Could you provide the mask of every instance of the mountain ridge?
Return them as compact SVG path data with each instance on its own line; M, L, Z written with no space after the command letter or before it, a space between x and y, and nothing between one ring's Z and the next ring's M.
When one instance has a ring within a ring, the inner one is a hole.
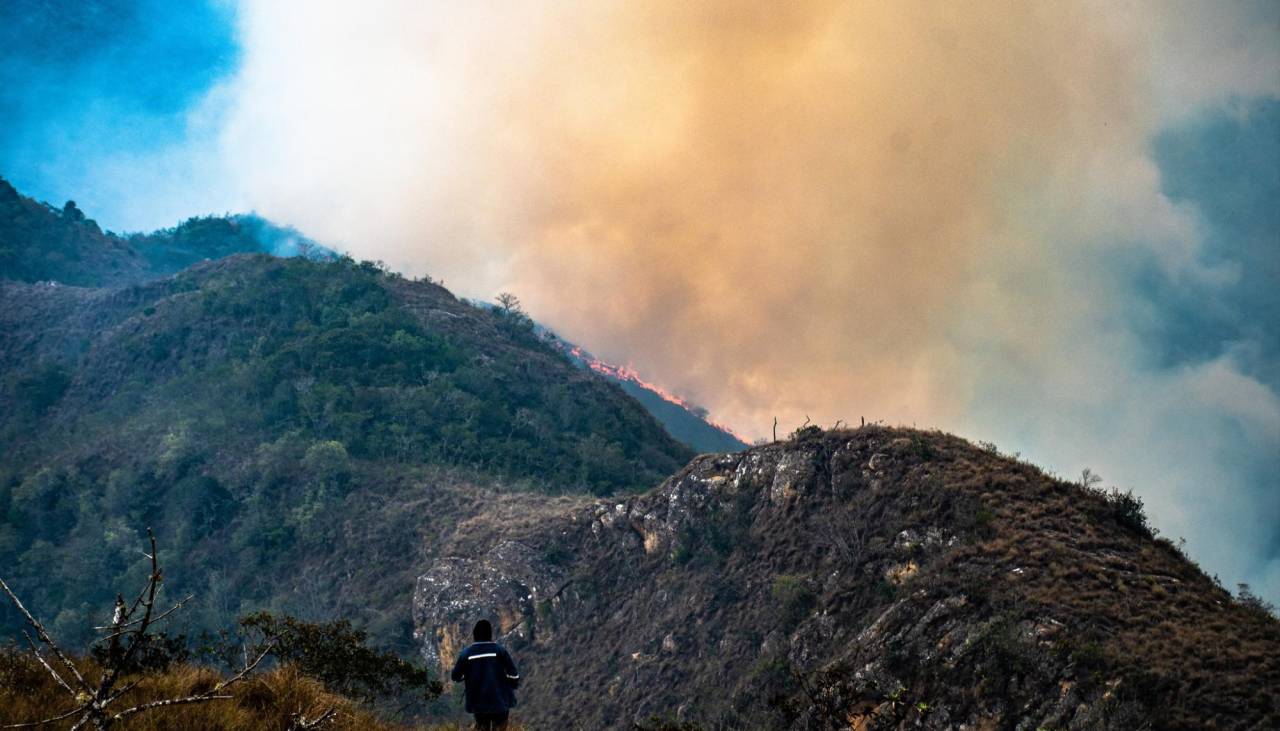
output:
M104 231L70 200L61 209L22 195L4 178L0 176L0 280L48 282L88 287L117 287L169 276L202 261L242 253L265 253L326 261L338 258L338 254L290 228L278 226L254 214L193 217L171 228L123 236Z
M263 253L287 258L298 256L317 261L336 261L341 255L291 228L277 225L254 214L193 217L176 226L147 233L122 236L104 231L69 200L61 209L22 195L0 176L0 279L91 287L120 287L167 277L199 263L245 253ZM620 369L593 367L596 372L619 385L654 415L675 438L698 452L737 451L747 444L724 428L708 421L705 413ZM584 367L598 366L600 362L578 347L550 339L572 361ZM551 336L550 331L535 324L535 332ZM472 303L490 309L490 303Z
M533 523L475 522L418 576L414 628L428 662L446 661L463 641L471 617L491 616L523 665L527 701L522 716L539 728L642 728L655 717L692 728L1267 728L1280 721L1280 621L1255 604L1237 601L1167 540L1154 537L1133 496L1066 483L1035 468L946 434L874 426L842 431L801 430L790 439L735 454L700 456L661 486L641 495L577 505Z

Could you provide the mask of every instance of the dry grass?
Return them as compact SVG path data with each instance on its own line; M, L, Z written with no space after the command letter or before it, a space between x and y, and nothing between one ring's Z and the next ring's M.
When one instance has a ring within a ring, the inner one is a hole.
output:
M332 708L337 712L333 721L323 727L330 731L452 731L468 728L467 724L407 725L379 717L367 707L326 690L322 684L286 665L264 673L232 687L232 699L147 711L129 718L112 728L130 731L188 731L195 729L231 731L287 730L294 714L300 713L311 719ZM60 714L74 706L65 690L58 686L28 652L0 650L0 725L35 721ZM146 678L113 706L119 710L148 701L191 695L211 688L221 676L207 668L184 664ZM56 731L69 729L74 719L41 727ZM80 662L81 671L93 677L98 669L90 662Z
M1047 475L1035 467L976 450L953 438L930 434L934 455L932 467L949 490L975 495L994 516L992 538L956 550L951 561L990 564L992 587L1007 605L1019 608L1024 616L1050 616L1068 626L1070 647L1099 646L1110 673L1124 677L1131 690L1160 697L1158 728L1236 727L1245 719L1260 719L1267 728L1278 720L1274 691L1280 681L1280 622L1243 607L1167 540L1154 539L1116 521L1101 494ZM904 471L904 483L923 466L915 465Z

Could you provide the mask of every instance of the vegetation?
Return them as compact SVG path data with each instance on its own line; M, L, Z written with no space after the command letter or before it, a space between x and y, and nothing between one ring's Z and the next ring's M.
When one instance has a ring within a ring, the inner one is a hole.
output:
M223 677L190 665L191 653L182 640L157 633L155 628L184 607L190 596L163 610L161 602L164 580L154 533L147 531L150 542L146 583L131 603L118 593L110 623L92 628L96 635L89 659L71 657L1 577L0 589L31 630L23 633L31 649L0 648L0 700L19 693L22 699L0 707L0 720L28 726L66 725L75 728L107 729L121 725L156 727L152 717L176 708L180 726L189 727L207 713L186 713L187 708L235 700L234 687L249 682L265 659L272 658L290 671L281 673L286 689L266 687L269 696L297 695L298 687L318 681L327 693L308 693L314 698L288 714L287 727L292 731L333 726L342 716L361 716L348 698L367 704L382 698L403 699L415 690L418 697L399 707L401 712L439 696L443 686L430 678L427 670L366 644L367 635L344 621L317 624L260 612L240 619L241 634L233 640L205 644L200 653L220 660L232 670ZM238 725L237 713L224 711L212 715L229 728ZM166 696L162 691L176 685L182 689Z
M1264 621L1277 618L1277 610L1276 606L1253 593L1249 584L1245 583L1239 583L1236 599L1238 605L1254 616Z
M173 570L164 586L176 596L195 595L166 628L141 640L123 672L150 674L126 700L192 682L208 684L212 671L190 665L211 653L229 661L226 642L256 633L278 635L267 663L278 661L303 684L322 683L352 701L426 700L439 689L420 668L400 660L412 650L410 599L424 556L440 550L458 525L511 492L604 495L649 488L693 456L616 386L574 365L542 339L514 296L503 295L498 308L472 307L429 281L406 281L374 263L334 257L293 233L249 217L201 217L153 234L123 237L103 232L71 203L59 210L23 197L0 180L0 339L0 562L7 580L85 667L105 668L113 659L90 628L110 618L116 586L147 578L133 560L140 524L164 525L161 559ZM13 607L0 607L0 637L16 637L25 619ZM239 616L246 618L235 634L219 634ZM284 260L244 251L307 255ZM239 698L258 680L228 690Z
M12 583L40 607L59 607L50 624L82 645L82 617L110 606L113 586L129 579L131 569L121 558L138 537L131 525L162 524L181 588L201 597L183 626L187 633L214 632L255 608L315 619L341 615L407 649L414 559L463 513L478 508L486 491L519 489L553 493L613 494L652 486L691 455L616 386L575 367L537 337L522 314L467 306L433 284L402 280L369 263L274 258L258 255L207 263L167 280L105 293L8 285L0 288L0 315L10 347L0 354L0 401L13 416L0 423L0 564L18 567ZM18 618L0 613L0 627L15 628ZM363 567L354 579L338 581L353 566ZM371 603L353 601L362 592L376 596Z
M750 532L752 517L751 513L754 503L752 495L743 493L735 496L721 505L701 522L680 525L672 551L672 559L678 564L685 564L693 561L706 566L718 566L734 552L748 548L752 539Z
M797 624L808 616L817 604L817 596L808 585L805 577L789 574L783 574L774 578L771 588L771 595L778 609L778 619L783 626L789 628Z
M428 702L441 690L424 669L402 659L412 647L409 601L416 575L437 555L487 558L495 545L553 593L515 591L502 616L528 621L511 641L523 664L537 668L539 692L521 706L530 717L596 727L625 726L658 711L654 728L883 727L967 725L1126 728L1277 727L1280 632L1272 607L1243 587L1236 601L1151 527L1136 494L1102 490L1091 472L1075 484L949 435L874 426L833 432L809 425L746 454L701 457L654 492L639 495L692 456L616 386L570 364L542 339L514 296L500 295L497 308L471 307L430 282L405 281L373 262L286 260L251 254L203 262L265 238L240 219L194 219L170 231L127 239L103 233L71 203L59 210L25 200L0 181L0 280L0 305L0 566L23 605L0 609L0 633L13 638L27 624L47 651L55 636L80 652L0 651L0 722L18 723L60 715L129 728L397 728L375 712L399 701ZM150 550L150 570L135 560L139 524L165 525L164 550ZM180 614L155 613L160 560L174 569L162 586L184 606ZM142 603L128 604L115 587L147 585ZM33 283L48 280L117 288L96 290ZM427 637L435 615L415 606ZM195 264L174 277L156 280L155 272ZM163 617L170 634L147 631Z
M327 689L366 702L384 698L402 699L414 695L418 701L429 701L442 693L442 683L433 679L427 669L404 660L391 651L374 649L368 645L368 633L354 628L346 619L319 623L306 622L289 616L278 617L266 612L259 612L240 618L240 628L258 636L253 645L268 647L269 655L282 663L295 666L302 673L323 682Z
M227 689L228 698L196 705L161 707L126 718L112 726L113 731L183 731L187 729L217 729L221 731L260 731L265 728L298 731L314 727L330 731L464 731L470 724L454 723L431 724L399 720L336 692L292 665L281 665L255 675ZM30 652L11 647L0 647L0 725L22 723L66 707L66 692L56 684ZM186 697L202 692L224 680L226 676L207 666L179 663L159 672L129 679L138 683L121 699L131 704L142 704L174 697ZM77 665L90 677L98 671L94 661L77 657ZM65 731L71 724L70 720L43 726L54 731ZM522 726L513 722L510 731L519 731Z
M271 640L262 648L256 650L251 662L246 651L245 666L233 675L185 695L133 703L127 696L151 669L168 667L168 644L151 633L154 626L182 607L183 601L164 611L157 606L162 580L155 535L148 530L150 541L149 570L145 584L131 604L118 594L109 624L94 628L100 635L95 646L96 673L86 674L53 639L43 625L23 604L1 577L0 588L34 633L24 635L31 647L31 656L67 695L59 706L47 708L37 718L27 719L34 727L65 721L77 728L107 729L126 719L158 708L189 705L227 699L226 690L253 672L265 656Z

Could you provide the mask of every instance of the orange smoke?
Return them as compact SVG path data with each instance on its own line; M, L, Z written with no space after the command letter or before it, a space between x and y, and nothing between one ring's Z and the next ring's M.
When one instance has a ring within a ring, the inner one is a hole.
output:
M441 277L458 292L485 299L502 288L518 293L539 321L693 399L748 435L767 435L775 415L790 429L808 416L820 423L866 418L951 425L965 412L977 378L973 340L1001 331L1014 357L1035 359L1052 350L1036 307L1054 311L1075 292L1056 272L1042 221L1065 222L1069 247L1085 247L1101 223L1133 217L1107 208L1113 199L1144 208L1159 196L1155 179L1129 157L1146 141L1145 88L1133 33L1087 4L1006 2L933 3L814 0L748 4L738 0L436 5L383 0L370 9L250 2L244 13L246 47L240 105L226 134L234 159L253 161L248 194L262 212L405 271ZM1044 277L1031 293L1020 289L1023 276Z
M756 436L777 416L794 425L805 415L827 424L864 415L896 421L953 421L970 388L948 335L987 254L1025 245L1005 203L1006 194L1042 185L1041 172L1072 164L1080 145L1108 147L1107 137L1127 134L1136 92L1106 34L1070 4L942 5L824 2L753 5L725 2L627 4L585 20L567 19L567 33L537 50L537 63L499 102L497 116L514 135L502 138L500 163L488 171L509 184L515 205L498 215L515 264L503 284L521 293L539 317L612 358L629 361Z

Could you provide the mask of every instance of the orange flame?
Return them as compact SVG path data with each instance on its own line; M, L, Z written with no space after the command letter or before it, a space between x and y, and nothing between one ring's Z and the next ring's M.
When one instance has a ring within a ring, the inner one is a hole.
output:
M727 426L713 421L707 417L705 410L682 397L672 393L658 384L644 380L633 367L614 365L600 359L581 347L556 340L552 342L560 349L583 363L593 371L619 381L630 382L653 393L668 402L678 406L696 415L711 426L736 438L745 444L750 444L750 440Z

